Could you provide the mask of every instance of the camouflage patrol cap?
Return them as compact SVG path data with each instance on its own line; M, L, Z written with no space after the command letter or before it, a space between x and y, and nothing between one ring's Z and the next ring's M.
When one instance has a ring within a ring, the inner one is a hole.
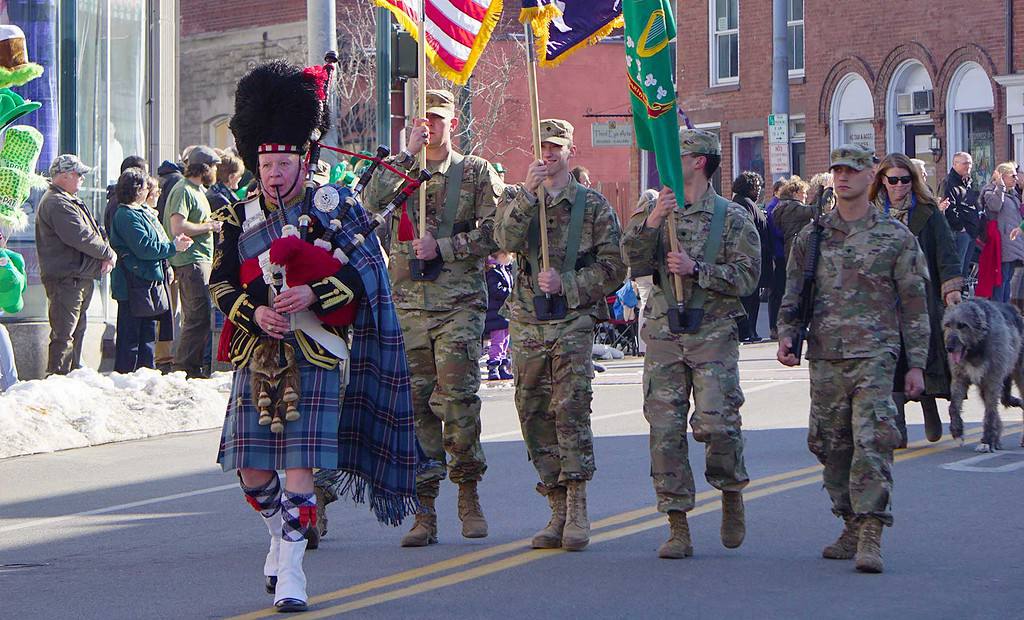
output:
M51 178L60 173L75 172L81 175L87 174L93 169L86 165L75 154L61 154L54 159L50 166L48 171Z
M682 128L679 133L680 149L681 155L691 154L696 155L721 155L721 146L718 137L711 133L697 129Z
M452 119L455 115L455 97L450 91L437 89L432 89L426 91L426 109L425 114L433 114L446 119Z
M830 170L838 166L846 166L859 171L872 167L875 162L874 150L870 149L858 144L843 144L831 151L830 158Z
M573 142L574 126L566 120L558 119L545 119L540 122L541 142L550 142L557 145L564 146L571 146Z

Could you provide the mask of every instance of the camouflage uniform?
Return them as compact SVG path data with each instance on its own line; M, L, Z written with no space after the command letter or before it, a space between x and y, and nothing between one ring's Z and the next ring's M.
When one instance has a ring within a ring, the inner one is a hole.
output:
M689 421L695 440L705 444L705 477L712 486L723 491L741 491L749 482L744 462L740 412L744 399L739 382L737 317L746 316L740 298L753 292L760 275L760 239L752 220L743 208L730 202L718 256L703 263L717 193L709 186L704 195L693 204L676 207L676 232L681 249L700 264L698 277L683 277L683 299L689 299L697 285L706 290L705 315L697 334L672 334L666 316L670 303L662 287L673 285L662 281L658 269L665 257L657 256L658 239L663 229L647 228L645 220L656 202L649 198L640 202L624 233L623 252L633 273L655 273L655 284L644 312L643 340L648 344L644 362L644 414L650 425L651 471L660 512L689 511L694 507L695 487L687 450L687 419L692 391L695 409ZM666 252L670 241L663 241Z
M479 481L487 467L480 441L479 358L487 295L484 273L485 258L496 250L493 238L494 219L501 185L492 167L481 157L465 156L461 192L452 237L436 239L444 262L440 278L429 283L410 280L409 260L415 257L410 242L398 242L399 214L392 218L389 270L394 301L403 332L410 370L417 437L431 465L418 475L418 495L437 497L440 480L446 476L446 453L452 457L447 467L454 483ZM451 153L445 161L427 164L434 176L427 182L427 229L435 234L443 214L449 170L453 166ZM399 192L404 180L381 166L365 190L365 205L372 210L380 210ZM428 113L454 114L454 97L446 91L427 91ZM418 158L389 157L386 161L415 175L419 173ZM407 201L408 216L414 223L419 221L419 195L417 191Z
M572 480L590 480L595 470L590 416L593 370L592 356L593 330L597 321L608 319L606 296L619 288L626 274L619 250L620 228L614 209L602 195L571 180L557 195L546 197L549 257L551 266L561 272L562 291L569 309L565 319L541 322L534 315L533 296L543 294L526 258L531 253L527 230L538 209L537 198L520 185L506 187L501 215L496 225L496 239L501 249L520 254L520 264L513 289L506 303L509 310L511 346L515 371L516 404L529 457L538 472L541 482L538 488L543 494ZM586 207L575 269L562 269L567 249L570 215L578 192L586 192ZM541 128L547 128L545 141L550 141L556 130L545 120Z
M810 362L811 406L807 446L824 466L824 485L832 500L834 513L843 518L871 516L891 526L892 457L901 437L894 420L896 410L890 394L902 333L910 368L925 368L930 332L925 289L928 268L914 235L902 223L872 208L861 220L846 222L836 209L821 216L822 234L816 277L817 293L807 341L807 358ZM792 337L798 326L797 310L803 281L803 267L813 223L797 234L787 268L787 286L779 317L779 335ZM871 154L858 147L841 147L833 152L833 166L844 165L862 169L871 165Z

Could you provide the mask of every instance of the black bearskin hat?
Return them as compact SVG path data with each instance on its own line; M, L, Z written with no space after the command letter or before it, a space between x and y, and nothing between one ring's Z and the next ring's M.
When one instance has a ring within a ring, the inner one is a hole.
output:
M235 95L235 112L229 123L238 152L245 165L254 175L259 176L258 155L260 151L294 152L304 154L308 149L311 136L318 129L318 137L326 133L329 126L329 114L322 100L324 87L323 70L319 67L304 69L281 60L274 60L255 67L239 80Z

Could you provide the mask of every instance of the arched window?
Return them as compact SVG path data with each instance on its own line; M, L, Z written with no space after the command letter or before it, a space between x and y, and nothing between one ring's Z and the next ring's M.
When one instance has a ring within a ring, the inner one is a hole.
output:
M995 161L994 142L994 123L993 119L994 97L989 76L981 66L974 62L965 62L959 67L951 79L947 99L947 142L949 146L946 151L948 165L951 166L953 156L956 152L963 151L971 154L974 161L972 177L983 185L994 170Z
M861 144L868 148L874 148L875 137L873 124L874 110L872 96L867 84L861 76L856 73L848 73L840 81L833 95L830 116L831 147L834 148L842 144L851 143Z
M906 60L894 71L888 87L886 99L886 147L888 152L902 152L911 157L922 157L930 154L930 144L934 131L934 126L930 113L934 109L932 80L925 67L918 60Z
M234 144L234 140L232 135L228 126L230 117L226 116L219 116L207 122L209 146L220 149L225 149Z

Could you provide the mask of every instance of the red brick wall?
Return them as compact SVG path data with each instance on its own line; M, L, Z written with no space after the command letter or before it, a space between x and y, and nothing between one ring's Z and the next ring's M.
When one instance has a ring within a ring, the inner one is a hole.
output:
M935 110L930 114L946 149L945 112L949 81L957 67L966 60L977 61L991 76L1005 73L1005 0L975 0L968 10L951 11L946 4L925 0L909 0L896 4L883 0L866 0L839 10L836 4L805 0L805 80L790 82L790 115L805 114L807 125L805 176L825 170L828 166L830 101L836 81L851 69L861 73L872 92L875 105L876 151L885 152L885 97L892 72L904 59L916 58L929 70L935 95ZM721 122L723 143L723 190L737 171L732 170L731 133L765 129L771 108L772 40L771 1L756 2L740 1L740 78L738 87L709 88L708 29L708 1L679 3L681 105L695 123ZM1008 158L1003 90L993 81L996 160ZM1016 23L1024 26L1024 2L1015 1ZM945 152L936 168L945 170Z

